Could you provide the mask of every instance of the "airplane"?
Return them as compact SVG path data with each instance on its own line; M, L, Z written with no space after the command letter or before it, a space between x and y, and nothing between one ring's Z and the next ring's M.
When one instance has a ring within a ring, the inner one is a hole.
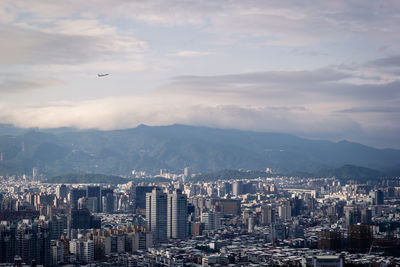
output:
M97 74L98 77L103 77L109 75L108 73L104 74Z

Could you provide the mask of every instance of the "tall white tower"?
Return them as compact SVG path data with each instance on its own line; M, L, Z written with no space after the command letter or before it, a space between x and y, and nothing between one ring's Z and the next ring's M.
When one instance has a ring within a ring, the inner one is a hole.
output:
M151 232L153 236L153 240L156 242L165 241L167 240L167 194L162 192L161 188L156 188L150 193L146 193L146 217L147 225L149 232Z
M32 170L32 179L33 181L37 181L38 179L38 170L35 166Z
M187 197L184 193L183 195L181 190L177 190L172 194L168 194L168 208L167 215L168 219L167 224L167 234L168 238L183 239L187 237L188 230L187 219Z

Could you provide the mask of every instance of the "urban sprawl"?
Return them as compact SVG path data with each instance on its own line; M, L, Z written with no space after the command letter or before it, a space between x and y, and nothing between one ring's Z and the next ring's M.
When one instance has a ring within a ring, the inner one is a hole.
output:
M189 182L192 175L190 168L186 168L182 174L173 174L163 171L158 176L168 179L164 182L148 182L144 179L127 179L126 183L113 186L104 184L51 184L43 182L34 169L33 176L0 176L0 266L400 266L400 179L386 179L382 178L367 182L345 181L339 177L319 178L280 177L234 180L221 180L213 182Z

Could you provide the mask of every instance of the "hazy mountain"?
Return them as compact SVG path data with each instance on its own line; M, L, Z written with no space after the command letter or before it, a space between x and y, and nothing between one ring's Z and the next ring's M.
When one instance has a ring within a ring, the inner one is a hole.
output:
M344 165L338 168L334 168L330 169L326 168L321 169L313 173L307 172L300 172L288 173L287 175L293 176L304 177L335 177L341 180L347 180L351 179L355 180L364 181L372 179L375 179L387 176L388 174L369 168L352 165ZM212 181L221 180L244 179L249 179L263 177L272 177L281 175L279 174L270 174L263 171L251 171L229 170L223 170L210 173L199 174L195 176L190 180L195 181ZM400 172L396 172L397 176Z
M153 127L142 125L132 129L107 131L91 130L80 130L64 128L41 131L34 130L25 131L20 134L10 135L3 135L0 128L0 151L3 155L3 160L0 164L0 174L26 173L30 174L33 167L38 167L40 172L49 175L55 175L69 173L101 173L119 175L128 175L132 169L156 172L161 168L177 171L182 171L185 166L191 166L194 172L207 172L225 169L242 169L263 170L268 167L279 173L290 173L295 171L314 172L324 168L336 168L346 164L362 166L382 171L399 169L400 163L400 150L386 149L378 149L347 141L335 142L316 140L309 140L286 134L274 133L264 133L234 130L228 130L178 125Z
M110 175L96 174L65 174L67 175L62 175L54 177L52 177L46 180L46 182L51 183L67 183L71 184L82 183L94 183L115 184L123 184L128 182L131 181L131 180L117 176Z
M341 167L333 169L323 169L317 172L315 176L322 177L332 177L334 176L345 180L349 179L362 180L366 180L384 176L386 175L385 173L372 169L364 167L362 167L351 165L345 165Z

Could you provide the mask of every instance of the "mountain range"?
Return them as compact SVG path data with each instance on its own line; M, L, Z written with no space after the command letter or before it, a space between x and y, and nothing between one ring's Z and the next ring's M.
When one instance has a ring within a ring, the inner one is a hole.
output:
M101 173L111 175L129 176L133 169L155 174L161 169L182 173L184 167L190 166L194 172L210 172L227 169L264 170L268 167L277 173L314 172L336 168L349 164L378 170L383 173L396 173L400 168L400 150L390 149L378 149L353 142L345 141L335 142L323 140L310 140L288 134L276 133L268 133L178 125L152 127L143 125L130 129L105 131L97 130L79 130L71 128L43 129L24 129L2 124L0 128L0 175L13 174L31 174L34 167L47 177L69 173Z

